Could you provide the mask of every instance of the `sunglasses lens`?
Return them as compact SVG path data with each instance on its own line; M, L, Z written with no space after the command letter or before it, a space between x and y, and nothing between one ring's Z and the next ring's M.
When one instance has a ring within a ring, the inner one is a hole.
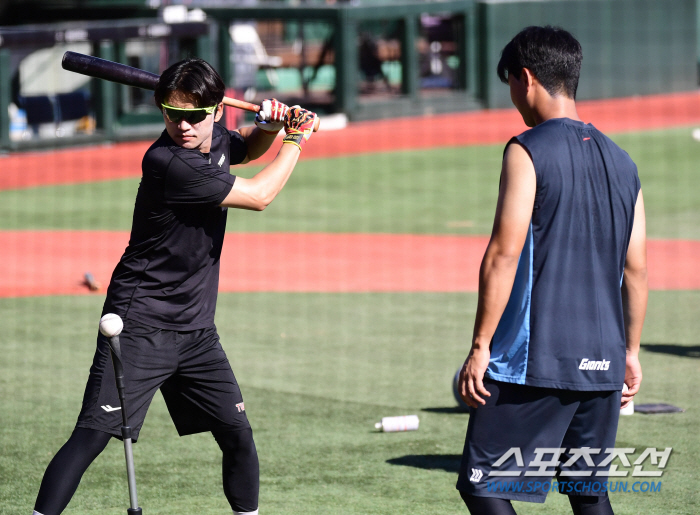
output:
M192 111L174 109L165 107L164 108L166 115L171 122L178 124L184 119L188 124L193 125L201 122L207 117L208 113L203 109L191 110Z
M166 115L169 120L174 123L179 123L183 118L185 113L186 112L173 109L169 109L168 107L164 108L165 112Z
M186 112L184 118L190 125L193 125L201 122L206 118L208 114L203 110L199 111L194 111Z

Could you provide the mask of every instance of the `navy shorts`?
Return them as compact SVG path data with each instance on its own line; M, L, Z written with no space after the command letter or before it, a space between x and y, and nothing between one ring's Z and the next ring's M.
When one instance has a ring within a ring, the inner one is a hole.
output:
M614 447L620 409L621 391L576 391L534 387L493 381L485 378L484 386L492 395L486 398L486 405L471 410L457 485L457 489L469 495L543 503L551 489L570 495L604 496L609 479L605 474L609 468L597 466L610 456L605 450Z
M133 439L137 439L149 406L156 391L160 388L177 431L181 436L208 431L229 431L250 428L241 393L228 360L222 347L215 327L191 331L177 331L160 329L125 319L120 341L125 383L125 398L128 422L132 429ZM97 347L86 388L77 427L96 429L121 438L122 418L110 352L107 339L100 334L97 340Z

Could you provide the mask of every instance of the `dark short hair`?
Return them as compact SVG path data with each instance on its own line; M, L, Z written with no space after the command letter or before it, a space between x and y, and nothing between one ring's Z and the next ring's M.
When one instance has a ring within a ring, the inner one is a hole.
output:
M162 73L155 89L154 98L159 109L171 92L177 91L194 96L197 100L196 107L209 107L220 103L224 97L225 85L221 77L208 62L198 58L188 58L172 65Z
M502 82L508 83L508 74L514 74L518 81L523 68L529 69L551 96L562 94L575 100L579 78L582 59L582 51L580 43L567 31L558 27L546 26L529 26L516 35L503 49L497 68L497 74Z

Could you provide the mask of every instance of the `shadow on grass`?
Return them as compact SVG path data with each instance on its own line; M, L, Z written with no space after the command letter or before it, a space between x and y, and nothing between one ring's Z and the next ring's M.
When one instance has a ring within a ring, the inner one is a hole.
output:
M387 463L394 465L408 466L428 470L442 470L455 473L459 472L461 459L462 455L446 454L437 454L433 455L408 455L401 457L387 460Z
M681 357L700 358L700 345L687 345L689 346L674 344L642 344L641 346L643 350L651 352L668 354Z
M423 408L421 411L433 413L446 414L468 414L468 411L461 408L462 407L454 406L452 407L443 407L427 408Z

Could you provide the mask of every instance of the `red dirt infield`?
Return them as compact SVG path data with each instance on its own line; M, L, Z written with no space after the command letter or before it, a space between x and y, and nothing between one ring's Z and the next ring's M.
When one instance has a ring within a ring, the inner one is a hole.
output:
M227 233L221 261L220 292L454 292L477 291L479 265L488 241L487 237L384 234L265 233ZM40 295L89 294L88 288L82 284L84 273L90 271L103 286L102 295L115 266L128 242L129 234L125 232L55 231L0 231L0 297L19 297ZM649 277L650 288L657 290L677 290L700 289L697 258L700 253L700 241L649 240L648 245ZM242 255L237 249L246 249Z

